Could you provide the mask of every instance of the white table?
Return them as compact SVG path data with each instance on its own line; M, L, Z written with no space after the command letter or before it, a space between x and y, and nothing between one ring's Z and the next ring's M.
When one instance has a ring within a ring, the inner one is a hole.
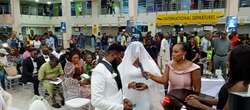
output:
M65 102L66 105L73 108L81 108L81 107L90 103L90 99L82 98L73 98L75 99L71 99Z
M201 93L215 97L217 97L221 87L224 85L225 81L224 79L214 79L202 78L201 81Z

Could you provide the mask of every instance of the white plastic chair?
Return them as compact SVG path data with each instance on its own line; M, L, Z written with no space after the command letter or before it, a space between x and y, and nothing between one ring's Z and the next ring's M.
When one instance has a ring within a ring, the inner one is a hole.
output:
M22 76L23 75L18 74L18 72L16 68L16 66L14 66L11 64L10 64L6 67L4 67L5 70L7 74L6 80L7 88L12 89L14 85L15 86L19 84L21 84L20 80Z
M19 84L21 84L20 79L22 76L23 75L16 75L14 76L7 76L6 79L7 88L12 89L14 85L15 86Z
M91 110L91 106L90 99L84 98L81 97L80 86L77 82L70 78L65 78L65 79L62 84L63 88L63 92L65 100L65 104L67 108L67 110L69 109L70 110L79 110L86 105L88 105L88 109ZM74 94L68 92L71 90L75 91L74 92Z
M86 105L90 103L90 99L82 98L75 98L65 101L65 105L73 109L79 109L85 105ZM90 106L89 109L90 110Z
M50 110L50 108L45 104L46 103L40 100L35 100L31 105L29 108L29 110Z

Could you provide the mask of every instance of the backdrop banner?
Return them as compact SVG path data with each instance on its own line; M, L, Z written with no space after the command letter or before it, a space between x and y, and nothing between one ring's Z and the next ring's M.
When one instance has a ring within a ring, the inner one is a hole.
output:
M170 14L161 14L157 15L156 20L156 24L160 25L175 24L214 24L218 23L219 19L219 18L224 16L224 13L222 12L201 12L197 13L186 13Z

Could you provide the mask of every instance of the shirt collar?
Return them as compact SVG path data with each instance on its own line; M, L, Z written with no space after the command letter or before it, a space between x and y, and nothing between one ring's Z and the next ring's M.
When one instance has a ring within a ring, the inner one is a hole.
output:
M113 65L108 61L105 59L107 58L103 58L103 61L107 62L108 64Z

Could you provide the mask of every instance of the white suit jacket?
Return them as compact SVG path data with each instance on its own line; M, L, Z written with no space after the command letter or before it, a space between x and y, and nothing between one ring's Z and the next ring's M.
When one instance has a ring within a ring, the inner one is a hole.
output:
M122 91L120 90L118 90L117 84L114 78L115 76L111 74L109 70L101 63L100 63L92 70L91 83L91 103L95 108L95 110L123 110L123 106L122 101L123 103L123 98Z

